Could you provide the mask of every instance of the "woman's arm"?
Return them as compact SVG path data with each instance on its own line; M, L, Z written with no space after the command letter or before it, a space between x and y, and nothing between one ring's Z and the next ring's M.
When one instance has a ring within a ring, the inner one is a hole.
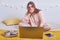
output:
M43 26L45 22L44 16L41 10L39 13L40 25L40 27L44 27Z
M28 24L29 20L29 15L25 15L24 17L19 24L19 26L25 26L26 27L31 25Z

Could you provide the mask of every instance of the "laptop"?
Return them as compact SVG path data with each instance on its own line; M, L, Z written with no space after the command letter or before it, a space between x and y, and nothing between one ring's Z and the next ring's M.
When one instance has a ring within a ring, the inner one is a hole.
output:
M42 39L43 37L43 28L41 27L19 27L20 37L21 38L38 38Z

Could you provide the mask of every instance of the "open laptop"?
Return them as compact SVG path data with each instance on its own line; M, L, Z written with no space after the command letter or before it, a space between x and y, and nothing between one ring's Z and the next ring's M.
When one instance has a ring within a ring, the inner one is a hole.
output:
M20 34L20 38L38 38L42 39L43 37L43 28L41 27L20 27L19 30Z

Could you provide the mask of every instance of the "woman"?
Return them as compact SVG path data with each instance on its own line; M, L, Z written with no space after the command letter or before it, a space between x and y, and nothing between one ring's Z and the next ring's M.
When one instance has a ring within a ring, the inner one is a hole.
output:
M44 29L49 30L50 28L49 26L48 28L48 24L47 26L44 20L43 14L42 14L41 10L37 9L35 5L31 0L27 5L27 12L25 16L21 21L19 24L19 26L23 26L30 27L44 27Z

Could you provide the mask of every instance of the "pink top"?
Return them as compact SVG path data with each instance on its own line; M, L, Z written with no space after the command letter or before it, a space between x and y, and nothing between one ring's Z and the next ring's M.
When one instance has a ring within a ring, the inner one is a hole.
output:
M26 15L25 16L19 24L19 26L24 26L28 27L26 26L31 27L39 27L37 26L42 27L44 25L45 21L44 22L44 17L42 16L44 16L42 12L40 10L40 12L30 17L30 14ZM39 20L40 20L40 21L39 22ZM30 24L29 25L29 23L30 23Z

